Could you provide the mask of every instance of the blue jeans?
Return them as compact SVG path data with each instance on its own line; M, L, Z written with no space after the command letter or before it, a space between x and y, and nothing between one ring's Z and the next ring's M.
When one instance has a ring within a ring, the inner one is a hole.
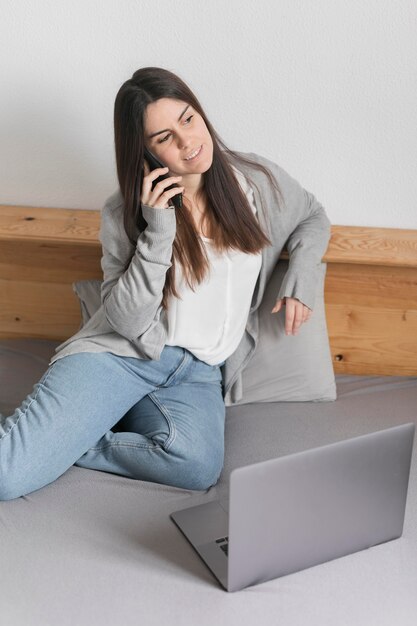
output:
M218 482L224 459L224 428L225 408L222 392L221 364L212 366L200 360L184 348L165 345L159 361L117 356L109 352L97 353L84 352L63 357L52 364L12 416L0 419L0 500L9 500L25 495L54 481L73 465L117 474L132 478L190 489L204 490Z

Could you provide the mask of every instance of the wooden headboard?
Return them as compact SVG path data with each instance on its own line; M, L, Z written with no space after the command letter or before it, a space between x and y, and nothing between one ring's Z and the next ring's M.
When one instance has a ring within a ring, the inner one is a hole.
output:
M335 372L368 375L417 375L417 230L333 226L331 240L324 260L327 264L325 291L326 315ZM72 289L72 283L84 279L103 279L100 263L101 247L98 238L100 211L8 206L0 206L0 338L29 337L65 340L79 329L81 321L78 300Z

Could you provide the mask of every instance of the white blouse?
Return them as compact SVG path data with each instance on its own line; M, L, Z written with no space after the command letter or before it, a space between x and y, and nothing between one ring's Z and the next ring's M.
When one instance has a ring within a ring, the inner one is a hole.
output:
M250 254L230 249L220 254L216 251L210 239L201 236L210 262L210 271L203 281L192 290L183 278L180 267L176 266L175 284L181 299L174 297L169 298L167 314L168 330L166 345L179 346L187 349L199 359L211 365L221 363L233 353L239 344L244 332L248 317L253 293L262 263L262 252ZM241 188L247 196L254 214L257 214L253 196L253 191L243 175L232 165Z

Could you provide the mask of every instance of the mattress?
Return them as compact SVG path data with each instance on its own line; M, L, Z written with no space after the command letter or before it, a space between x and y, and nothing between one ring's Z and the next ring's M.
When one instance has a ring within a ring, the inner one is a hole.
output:
M227 407L225 438L226 447L224 468L218 484L205 492L190 491L80 468L73 466L55 482L27 496L0 504L0 623L5 626L161 625L166 624L185 626L241 625L330 626L415 625L417 618L417 454L413 453L403 534L399 539L231 594L225 592L168 516L172 511L227 496L229 473L236 467L293 453L408 422L417 422L417 377L336 376L338 399L333 402L262 403ZM46 368L54 347L60 343L41 340L2 340L0 344L0 412L6 414L19 405Z

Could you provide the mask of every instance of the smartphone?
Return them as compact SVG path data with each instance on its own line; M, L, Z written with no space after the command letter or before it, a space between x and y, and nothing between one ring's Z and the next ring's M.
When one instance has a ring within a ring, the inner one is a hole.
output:
M154 154L150 152L146 147L144 153L145 158L149 165L151 171L158 168L166 167L160 160L156 158ZM182 208L182 193L173 196L170 200L176 208ZM171 175L169 172L160 176L153 182L152 187L152 191L156 184L160 181L170 177ZM176 183L175 183L164 190L169 190L175 187L181 187Z

